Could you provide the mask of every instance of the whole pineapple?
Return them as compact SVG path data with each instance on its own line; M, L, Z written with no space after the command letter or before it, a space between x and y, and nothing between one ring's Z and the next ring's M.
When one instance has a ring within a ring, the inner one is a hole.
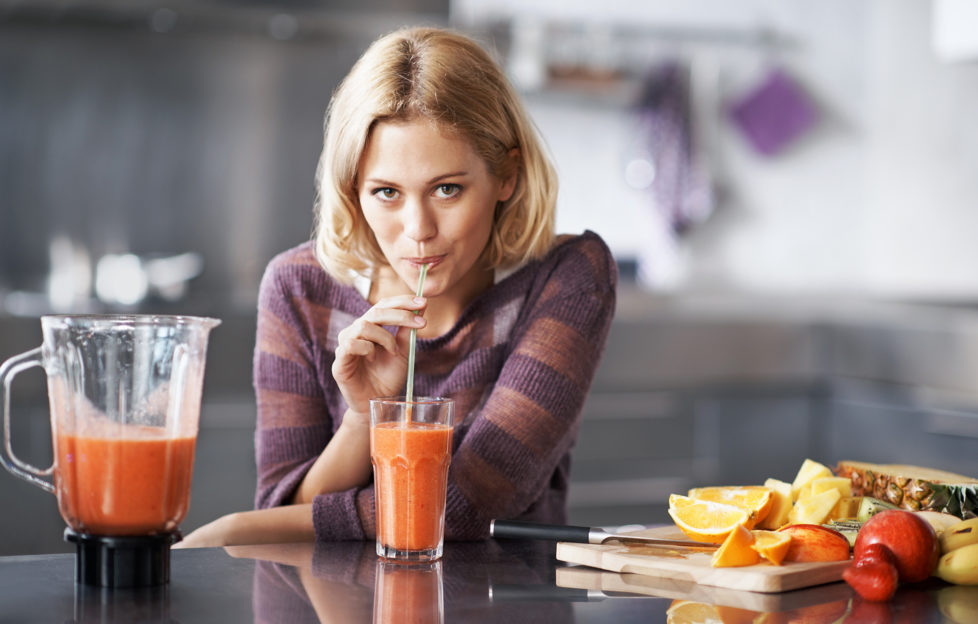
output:
M851 478L853 495L870 496L887 501L907 510L929 510L952 514L962 518L978 517L978 480L958 474L918 466L891 464L876 464L852 461L840 461L835 469L836 475Z

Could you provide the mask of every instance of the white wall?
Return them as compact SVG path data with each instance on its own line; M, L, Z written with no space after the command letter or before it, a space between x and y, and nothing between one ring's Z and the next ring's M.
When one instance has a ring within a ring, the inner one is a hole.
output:
M720 28L749 33L768 27L792 44L772 50L762 46L713 44L698 40L662 43L661 57L676 53L692 60L707 88L697 87L701 126L718 179L729 192L712 217L679 242L666 236L649 197L623 184L623 167L634 144L635 122L627 103L527 92L531 110L553 149L562 177L559 225L564 230L594 229L606 237L620 255L651 254L651 285L659 289L863 294L872 296L970 299L978 295L978 62L949 64L937 60L931 38L931 3L926 0L606 0L599 5L579 0L454 0L452 17L465 26L503 17L614 24L646 24L651 30L677 28ZM818 128L773 159L757 155L721 114L723 103L751 88L771 65L785 66L817 102L823 116Z

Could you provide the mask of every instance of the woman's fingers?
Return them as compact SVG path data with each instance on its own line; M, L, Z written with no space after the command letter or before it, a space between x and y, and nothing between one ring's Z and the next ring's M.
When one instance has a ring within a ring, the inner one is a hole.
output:
M408 329L425 327L426 321L421 315L427 303L425 299L412 296L398 296L382 300L338 334L338 342L332 367L332 373L349 405L354 408L364 412L363 401L371 397L387 394L403 382L408 354L407 341ZM390 332L389 327L397 327L397 332Z
M337 354L366 356L372 355L376 344L394 354L397 350L396 341L393 335L382 327L361 317L352 324L339 332Z
M400 309L414 311L422 311L426 306L428 300L424 297L418 297L414 295L406 294L386 298L379 301L373 307L371 311L386 309Z
M424 297L416 297L409 295L402 295L381 300L360 318L365 319L380 325L414 327L422 327L424 323L418 323L418 319L423 319L423 313L426 307L427 301Z
M420 329L426 325L426 320L413 310L384 307L379 303L365 314L346 328L340 331L338 335L339 344L338 353L342 350L346 355L373 356L375 344L393 354L398 352L396 339L392 333L386 330L383 326L396 326ZM393 298L385 301L392 301L400 298ZM417 306L422 304L412 304Z

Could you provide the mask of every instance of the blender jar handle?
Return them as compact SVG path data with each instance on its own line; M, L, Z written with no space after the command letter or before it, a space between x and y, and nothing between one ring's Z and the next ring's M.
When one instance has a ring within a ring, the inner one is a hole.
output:
M51 493L55 491L52 483L41 477L47 477L53 474L54 464L45 469L39 469L21 460L15 456L12 449L10 431L10 383L15 375L27 369L37 366L42 366L42 348L38 347L32 350L10 358L0 366L0 391L2 398L4 442L0 456L0 462L7 471Z

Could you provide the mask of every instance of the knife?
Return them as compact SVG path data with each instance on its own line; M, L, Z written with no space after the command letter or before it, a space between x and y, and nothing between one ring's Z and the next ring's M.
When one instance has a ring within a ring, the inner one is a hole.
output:
M609 597L602 590L561 587L557 585L489 584L489 601L508 601L512 602L525 601L549 601L588 602L602 600Z
M619 534L608 532L599 528L581 526L544 524L515 521L493 520L490 523L490 534L493 538L512 539L526 539L598 544L603 544L610 541L617 541L628 544L641 544L659 546L670 546L714 550L718 545L679 539L668 539L642 536L631 534Z

